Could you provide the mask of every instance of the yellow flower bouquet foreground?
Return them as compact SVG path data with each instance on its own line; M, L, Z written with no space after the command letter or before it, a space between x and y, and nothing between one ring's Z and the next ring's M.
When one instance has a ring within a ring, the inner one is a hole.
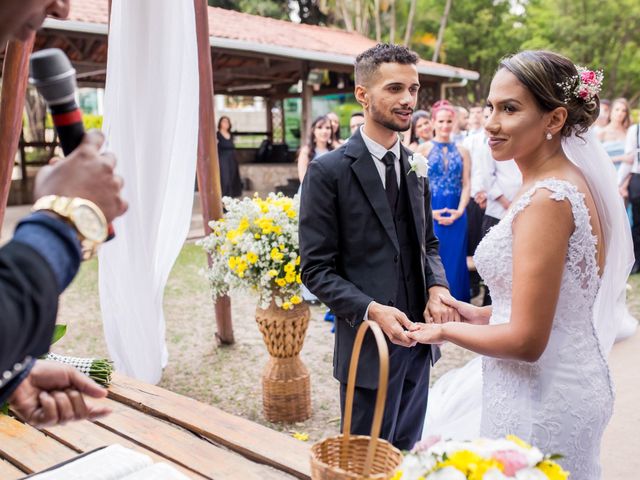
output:
M553 460L560 457L556 455L544 455L539 449L528 444L514 435L509 435L505 438L494 440L481 438L471 441L443 441L436 437L431 437L417 444L411 452L407 454L392 480L560 480L567 480L570 476Z
M265 200L257 196L234 199L224 196L223 201L226 212L225 217L221 220L210 222L212 233L199 243L211 254L212 263L206 274L209 280L214 297L225 295L234 290L248 290L258 293L261 308L267 308L273 298L278 307L287 311L303 301L300 296L300 264L298 234L298 220L299 200L297 195L293 198L271 193Z

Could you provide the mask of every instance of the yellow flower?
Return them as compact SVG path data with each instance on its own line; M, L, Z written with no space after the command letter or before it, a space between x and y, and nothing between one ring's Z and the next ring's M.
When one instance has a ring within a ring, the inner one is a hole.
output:
M294 219L296 217L296 213L295 210L291 209L287 209L289 210L286 210L286 214L288 217L289 218Z
M295 270L295 266L294 264L290 262L291 263L286 264L284 268L284 271L287 273L294 272Z
M547 476L549 480L567 480L569 476L568 472L562 469L560 465L550 460L544 460L537 465L537 468L543 472Z
M238 231L239 233L243 233L248 229L250 225L247 217L245 216L244 215L241 219L241 220L238 227Z
M298 266L300 265L300 256L298 255L295 260L295 265Z
M295 431L294 431L292 435L295 439L307 442L309 438L309 436L307 433L303 433Z
M231 256L228 260L228 265L229 267L232 271L235 270L237 263L237 257Z
M284 257L284 255L280 252L279 252L277 248L273 248L270 253L270 256L272 260L277 261L281 261Z
M296 295L295 295L291 297L290 302L295 305L299 304L302 302L302 298L300 296Z
M439 469L450 466L455 468L466 474L473 472L476 470L479 464L485 461L480 455L468 450L460 450L450 455L447 460L438 464Z
M283 278L277 278L275 281L278 286L282 287L286 286L286 280Z
M282 305L282 309L287 310L288 310L293 308L293 305L289 302L284 302Z
M254 236L255 239L260 239L261 237L262 236L258 233L255 233Z
M278 274L278 273L275 269L272 269L268 271L268 275L273 278L274 276L275 278Z
M512 434L506 435L506 439L525 449L532 449L532 446L517 436Z
M247 261L251 264L255 264L257 262L258 258L257 254L254 252L251 251L246 254Z
M302 283L301 278L301 274L298 273L296 276L296 282L297 284L301 284Z
M294 272L289 272L285 274L285 279L287 283L294 283L296 280L296 276Z
M404 473L400 470L397 470L394 474L390 479L391 480L399 480L402 478L403 474Z
M494 459L484 459L476 464L470 465L469 474L469 480L483 480L485 473L490 470L494 468L504 472L504 467L501 463Z

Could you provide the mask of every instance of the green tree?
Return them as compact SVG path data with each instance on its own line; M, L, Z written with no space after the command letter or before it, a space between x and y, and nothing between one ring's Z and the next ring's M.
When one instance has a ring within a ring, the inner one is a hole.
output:
M602 68L605 74L605 79L602 97L625 96L635 101L640 95L640 3L635 0L620 0L603 2L596 0L583 0L579 2L568 0L532 0L526 7L525 23L529 36L522 44L523 48L549 49L564 54L577 63L593 68Z

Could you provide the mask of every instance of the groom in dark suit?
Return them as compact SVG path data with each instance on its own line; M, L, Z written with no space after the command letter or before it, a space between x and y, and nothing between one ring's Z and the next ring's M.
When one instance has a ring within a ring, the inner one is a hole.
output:
M358 55L355 66L356 98L364 109L365 123L343 146L312 161L305 176L302 189L299 232L303 283L337 315L334 356L334 375L341 383L341 408L343 416L349 363L358 326L365 319L376 322L386 335L390 356L390 378L381 435L400 449L410 449L421 436L427 402L430 366L440 357L438 347L416 344L405 333L413 322L443 322L457 320L457 313L442 303L441 297L450 296L444 270L438 252L438 241L434 234L428 180L410 169L409 159L411 152L402 146L397 132L408 130L416 102L419 83L416 65L418 56L402 46L380 44ZM352 434L370 434L378 382L378 354L374 338L367 334L360 357L352 424Z

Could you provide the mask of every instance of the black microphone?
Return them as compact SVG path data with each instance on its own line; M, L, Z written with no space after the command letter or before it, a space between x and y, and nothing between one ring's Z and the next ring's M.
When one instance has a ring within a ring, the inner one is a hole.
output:
M84 136L85 132L82 120L82 113L76 102L76 72L67 56L62 50L55 48L49 48L32 53L30 60L30 83L34 85L47 103L65 156L69 154L79 146ZM112 224L109 224L107 241L115 236Z
M65 155L69 155L81 142L85 132L82 120L82 114L76 102L76 82L75 71L66 55L62 50L55 48L50 48L33 53L30 59L30 83L35 86L46 102L51 112L53 122L59 137L62 149Z

